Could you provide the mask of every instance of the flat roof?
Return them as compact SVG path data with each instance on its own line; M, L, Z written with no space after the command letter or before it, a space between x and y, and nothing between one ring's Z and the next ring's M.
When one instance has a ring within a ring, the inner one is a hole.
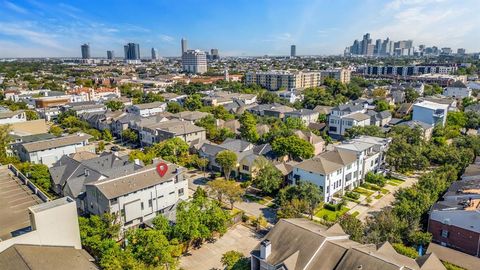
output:
M0 171L0 239L5 240L13 237L12 233L18 230L25 229L31 225L30 223L29 212L28 208L42 203L42 200L35 194L17 178L15 178L10 174L10 170L5 166L1 166Z

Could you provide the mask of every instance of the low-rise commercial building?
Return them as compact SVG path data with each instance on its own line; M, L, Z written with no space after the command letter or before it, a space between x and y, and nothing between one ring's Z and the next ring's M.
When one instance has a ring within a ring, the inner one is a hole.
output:
M245 83L248 85L256 84L265 88L272 91L276 91L282 89L287 90L298 89L302 89L312 87L321 86L321 75L319 71L308 71L286 70L273 70L264 72L262 71L251 71L246 73L245 78Z

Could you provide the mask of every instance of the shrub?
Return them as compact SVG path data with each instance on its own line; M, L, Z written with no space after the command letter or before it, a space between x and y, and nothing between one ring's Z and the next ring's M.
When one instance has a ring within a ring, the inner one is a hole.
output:
M413 259L415 259L418 257L418 253L414 248L405 246L401 243L393 243L392 245L394 249L395 249L397 253L404 255Z
M360 198L360 194L355 192L349 191L348 190L345 194L345 196L355 200L358 200Z
M345 204L345 202L343 201L340 203L336 204L326 203L324 204L324 208L331 211L337 211L341 210L341 209Z
M386 178L382 175L381 174L377 174L370 172L368 172L365 177L365 181L369 183L370 183L380 186L378 187L382 187L385 186L386 182Z

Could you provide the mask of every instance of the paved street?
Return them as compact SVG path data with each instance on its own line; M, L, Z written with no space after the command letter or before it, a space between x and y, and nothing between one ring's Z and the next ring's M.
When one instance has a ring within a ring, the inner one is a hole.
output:
M222 237L213 243L206 243L200 248L195 250L191 250L189 255L182 257L180 261L180 267L186 270L200 270L223 269L222 265L220 261L223 254L228 251L233 250L240 251L246 256L248 256L250 251L260 242L261 236L257 234L248 228L242 225L238 225L231 229Z
M274 210L270 208L265 205L255 202L251 201L244 201L242 202L237 202L233 205L237 208L243 211L248 215L257 217L262 214L267 220L270 225L276 224L276 214ZM207 180L202 176L204 176L203 172L199 171L189 171L184 175L187 179L188 177L190 194L191 196L199 186L205 187Z

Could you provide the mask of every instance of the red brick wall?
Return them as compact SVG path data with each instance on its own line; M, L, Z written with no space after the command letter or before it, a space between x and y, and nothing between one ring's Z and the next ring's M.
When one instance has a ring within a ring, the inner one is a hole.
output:
M479 241L480 234L472 231L466 230L462 228L456 227L452 225L447 225L437 221L433 220L429 220L429 231L432 235L432 241L441 244L443 241L447 246L458 250L471 255L477 256L477 252ZM448 238L442 237L442 229L449 231Z

